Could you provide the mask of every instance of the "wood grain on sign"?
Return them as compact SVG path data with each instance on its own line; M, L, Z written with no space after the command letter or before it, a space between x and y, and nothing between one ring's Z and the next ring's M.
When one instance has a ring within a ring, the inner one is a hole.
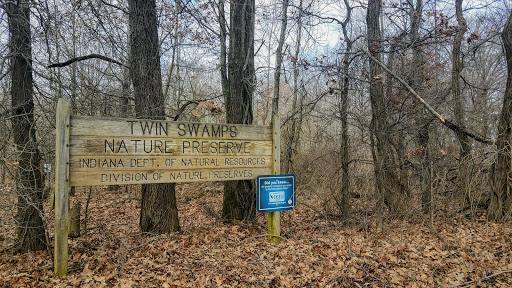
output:
M70 173L70 186L76 186L114 185L133 184L166 183L194 182L211 181L246 180L255 179L257 176L271 174L271 167L260 167L258 168L203 169L175 170L151 170L139 171L127 170L105 171L81 172Z
M71 117L69 177L71 186L109 185L184 182L239 180L255 179L257 176L272 173L273 160L273 135L272 128L268 126L254 126L234 124L219 124L144 120L136 119L101 119L90 117Z
M280 119L279 115L274 115L272 119L273 135L273 163L271 173L275 175L280 174ZM267 233L269 234L268 239L271 242L275 244L279 244L281 239L280 236L281 227L280 222L280 212L278 211L267 213Z
M249 140L272 141L272 130L270 126L265 126L234 124L220 124L204 123L182 122L152 120L130 119L104 119L93 117L74 116L71 120L71 133L75 136L119 137L128 136L141 136L161 138L185 138L208 139L228 139Z
M68 193L69 184L68 177L69 169L68 165L69 157L69 150L70 124L71 103L69 99L61 99L58 100L56 115L56 151L55 190L55 228L54 251L54 268L55 274L62 277L67 275L67 266L68 250L67 246L69 226L69 221L68 212L69 208Z

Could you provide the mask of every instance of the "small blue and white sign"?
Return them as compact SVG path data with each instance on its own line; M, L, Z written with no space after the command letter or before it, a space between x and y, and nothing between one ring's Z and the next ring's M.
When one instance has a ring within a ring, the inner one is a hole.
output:
M263 175L257 177L257 212L271 212L287 210L295 208L295 174L287 174L285 175Z

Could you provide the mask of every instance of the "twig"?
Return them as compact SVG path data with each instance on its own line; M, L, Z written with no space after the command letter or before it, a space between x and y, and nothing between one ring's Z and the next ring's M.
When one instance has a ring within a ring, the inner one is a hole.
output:
M39 271L49 270L53 270L54 267L51 265L47 266L45 266L36 268L36 271L41 272Z
M143 243L133 247L127 249L127 252L132 252L130 251L136 250L152 243L161 239L165 238L165 237L169 235L165 234L162 234L157 236L156 236L152 238L145 243Z
M473 283L478 282L492 278L493 278L502 274L508 273L512 273L512 270L503 270L487 276L481 278L477 280L474 280L463 283L450 286L449 287L451 288L456 287L460 287L465 285L469 285Z
M100 1L104 4L104 5L112 7L121 11L125 14L128 15L129 13L130 12L125 9L121 7L107 2L103 0Z
M433 226L429 225L428 224L429 231L440 241L444 241L444 240L440 235L435 229Z
M122 204L126 202L133 201L140 201L140 197L128 197L130 198L125 198L121 199L111 202L108 204L106 205L108 206L120 204Z
M11 246L5 248L1 250L0 249L0 254L3 254L7 252L8 251L13 250L16 246L16 244L14 244L10 245Z
M309 208L319 215L321 217L325 217L325 213L323 213L319 211L313 207L305 203L300 204L303 205L307 207L308 208Z
M220 216L208 205L204 205L203 207L206 213L210 216L216 219L216 221L220 221L222 220Z

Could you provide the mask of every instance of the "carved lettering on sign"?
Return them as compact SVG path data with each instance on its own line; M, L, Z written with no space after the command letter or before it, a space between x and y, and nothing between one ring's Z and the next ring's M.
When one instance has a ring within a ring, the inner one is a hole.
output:
M75 186L86 185L109 185L177 182L214 181L252 179L259 175L271 173L272 135L270 127L227 124L212 124L147 120L103 120L86 117L72 117L70 161L70 184Z

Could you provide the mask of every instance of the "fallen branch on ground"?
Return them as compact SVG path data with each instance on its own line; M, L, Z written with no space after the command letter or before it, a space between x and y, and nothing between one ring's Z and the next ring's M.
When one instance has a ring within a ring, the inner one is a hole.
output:
M450 288L456 287L467 286L472 284L475 283L490 279L498 276L502 274L508 273L512 273L512 270L503 270L487 276L481 278L477 280L474 280L463 283L450 286Z

